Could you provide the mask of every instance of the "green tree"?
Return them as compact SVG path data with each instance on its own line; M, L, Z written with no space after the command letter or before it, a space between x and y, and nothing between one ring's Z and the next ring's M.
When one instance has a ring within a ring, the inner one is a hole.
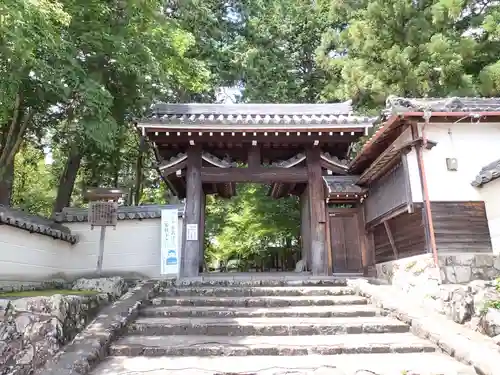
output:
M71 17L65 10L61 2L44 0L35 1L27 0L4 0L0 5L0 73L2 77L0 81L0 204L8 205L10 201L14 159L26 135L31 132L37 118L44 114L65 95L65 82L60 78L64 76L66 64L71 64L70 49L64 37L64 30L69 24Z

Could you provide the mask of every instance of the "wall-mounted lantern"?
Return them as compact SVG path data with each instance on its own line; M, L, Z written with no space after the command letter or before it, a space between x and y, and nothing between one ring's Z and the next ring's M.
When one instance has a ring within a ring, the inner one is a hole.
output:
M112 226L116 229L118 214L118 199L122 197L124 194L122 190L115 188L92 188L85 192L84 196L89 202L89 208L88 219L92 231L96 225L97 226L101 227L99 246L99 252L96 269L97 274L100 276L102 272L102 268L104 248L106 227Z

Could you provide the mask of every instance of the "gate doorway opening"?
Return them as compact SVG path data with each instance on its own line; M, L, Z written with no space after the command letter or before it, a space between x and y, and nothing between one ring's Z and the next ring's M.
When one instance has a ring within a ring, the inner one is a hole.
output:
M301 257L300 227L301 223L299 200L297 196L290 196L279 199L273 199L270 195L272 191L272 185L264 184L241 183L236 185L236 195L229 199L224 199L213 196L207 197L205 220L204 260L203 273L244 272L293 272Z

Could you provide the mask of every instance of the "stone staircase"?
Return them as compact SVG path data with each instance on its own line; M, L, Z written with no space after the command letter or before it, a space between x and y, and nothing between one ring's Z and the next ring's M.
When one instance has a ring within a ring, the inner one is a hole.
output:
M244 282L229 286L224 282L205 285L198 283L180 287L166 288L141 310L140 316L128 328L128 332L111 345L109 357L94 370L94 375L227 375L330 374L394 374L475 374L474 370L437 351L432 344L413 335L406 324L387 316L363 297L355 295L353 290L346 286L346 279L331 279L325 280L275 281Z

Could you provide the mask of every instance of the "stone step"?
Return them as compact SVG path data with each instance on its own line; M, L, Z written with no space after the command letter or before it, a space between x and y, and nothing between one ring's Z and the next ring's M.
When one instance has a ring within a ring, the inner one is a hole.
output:
M209 297L201 296L179 297L157 297L152 299L151 302L153 305L176 306L197 306L242 307L273 307L296 306L304 306L319 305L323 306L340 305L363 305L367 304L367 299L360 296L272 296L250 297Z
M232 297L255 296L324 296L328 295L332 296L351 295L356 294L352 288L344 287L312 286L300 287L286 287L202 287L180 288L173 288L166 290L159 295L164 296L201 296Z
M264 278L257 273L256 272L255 278L243 277L218 277L184 279L178 280L174 283L177 286L199 287L208 286L220 286L235 287L264 286L270 287L283 286L347 286L347 281L348 277L322 276L324 277L305 276L301 275L293 276L280 276ZM361 276L353 276L353 278L358 278Z
M340 305L336 306L289 306L274 308L223 307L213 306L149 306L140 310L140 315L147 317L228 317L314 317L320 318L339 317L369 317L379 315L384 315L380 309L370 305Z
M324 355L386 353L401 353L432 352L436 349L430 342L421 339L410 333L374 333L368 334L323 336L192 336L129 336L122 338L110 347L110 355L123 356L246 356L250 355L291 356L320 354Z
M247 336L254 335L265 336L318 335L355 334L366 333L381 333L390 332L394 333L409 332L409 326L397 320L387 317L337 318L169 318L152 318L148 317L138 319L129 325L128 333L147 335L202 335L225 336Z
M477 375L472 367L464 365L440 353L396 353L394 354L350 354L331 356L314 355L304 356L236 356L223 358L219 357L157 357L153 358L137 357L109 357L97 366L91 375L194 375L282 375L286 374L295 375L372 375L376 374L393 375L409 374L428 375Z

